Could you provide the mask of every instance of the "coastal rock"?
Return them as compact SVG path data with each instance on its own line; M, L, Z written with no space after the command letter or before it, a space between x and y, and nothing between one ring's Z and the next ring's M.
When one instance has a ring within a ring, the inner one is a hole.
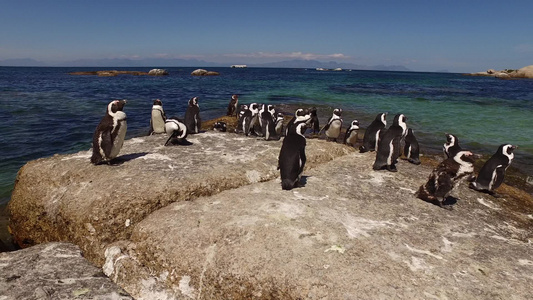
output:
M490 69L484 72L470 73L464 75L477 76L488 76L495 77L501 79L527 78L533 78L533 65L530 65L517 70L511 70L507 69L505 70L497 71L493 69Z
M100 265L104 262L104 252L107 244L121 240L128 239L135 225L152 212L171 203L192 200L202 196L215 194L221 191L272 179L278 177L277 160L282 141L266 141L233 133L207 132L189 137L190 146L163 146L168 137L161 135L141 137L125 141L116 165L93 166L89 161L91 150L68 155L57 155L28 162L19 172L8 208L14 240L19 245L25 247L49 241L70 241L80 246L89 260ZM309 168L355 150L340 144L327 143L321 139L309 142L307 154L307 164Z
M92 265L82 257L79 247L68 243L46 243L26 249L12 252L0 253L0 299L111 299L124 300L133 298L104 275L100 269Z
M518 78L533 78L533 65L531 65L522 68L516 71L516 73L515 77Z
M204 69L195 69L191 74L191 75L196 76L215 76L220 75L219 72L212 71L208 71Z
M163 69L153 69L148 72L148 75L156 76L160 76L169 75L169 72L167 70Z

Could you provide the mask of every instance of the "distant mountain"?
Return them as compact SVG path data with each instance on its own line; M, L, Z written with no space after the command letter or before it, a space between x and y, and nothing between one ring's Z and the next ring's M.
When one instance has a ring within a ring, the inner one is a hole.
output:
M295 60L291 60L278 62L259 64L250 64L249 67L260 67L283 68L318 68L331 69L340 68L344 69L367 70L394 71L412 71L407 68L403 66L395 65L388 66L384 65L366 66L368 65L360 65L349 63L340 63L333 61L326 62L322 62L314 60L301 60L297 59Z
M136 60L130 59L121 59L118 58L114 59L85 59L63 62L56 66L81 67L178 67L219 66L227 66L225 65L217 64L200 60L192 59L174 59L152 58L140 59Z
M46 66L48 65L43 62L28 58L22 58L20 59L12 59L0 60L0 66L13 66L32 67L36 66L43 67L41 66Z

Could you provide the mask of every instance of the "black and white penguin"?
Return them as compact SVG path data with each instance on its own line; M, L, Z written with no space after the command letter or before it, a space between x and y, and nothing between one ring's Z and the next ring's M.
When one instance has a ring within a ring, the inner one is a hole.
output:
M200 111L198 101L198 97L192 97L188 102L188 106L185 115L185 124L187 127L188 133L192 134L196 134L200 132L201 124L201 119L199 115Z
M237 109L238 107L238 95L234 94L235 95L232 95L230 102L228 105L227 112L227 116L232 116L235 114L236 117L238 117Z
M309 123L311 116L309 110L300 108L296 110L294 115L291 119L286 126L285 131L285 136L287 136L293 125L298 122L305 122Z
M358 133L359 127L359 123L357 120L353 120L351 123L349 128L347 129L344 140L344 144L348 144L354 147L357 142Z
M279 112L281 113L277 113L277 116L275 122L275 130L277 135L280 136L284 133L283 126L284 126L283 121L284 123L284 117L283 113Z
M227 123L222 121L218 121L213 124L213 130L222 132L226 132L227 130Z
M343 121L341 117L342 111L342 109L334 109L332 116L322 130L325 132L328 141L332 140L336 141L337 139L340 135L342 129Z
M475 159L473 154L469 151L459 151L455 156L448 158L443 161L433 170L425 184L420 187L416 194L417 197L427 202L443 207L446 199L459 180L464 179L468 179L468 177L472 176L474 169L473 165Z
M177 118L173 117L166 120L165 125L165 131L169 137L163 146L167 146L170 143L174 145L190 145L191 143L186 140L188 134L188 130L186 125L182 121Z
M239 109L237 114L238 116L238 122L235 131L237 133L243 132L244 113L248 110L248 106L244 104L243 104L239 106Z
M460 147L458 138L454 135L446 133L445 134L447 140L445 144L443 146L443 151L445 159L451 157L455 156L456 153L462 150L462 148Z
M309 122L309 126L312 130L312 134L315 135L319 134L320 130L319 121L317 114L317 109L316 107L312 107L309 111L310 111L311 117Z
M257 103L252 103L244 113L242 117L243 117L242 124L242 128L239 129L247 136L253 131L253 127L258 114L259 112L259 107Z
M419 157L419 145L417 140L411 128L409 128L406 135L404 139L405 144L404 147L404 154L406 158L409 162L414 164L417 165L421 164Z
M305 150L306 140L304 134L307 127L306 121L300 121L294 123L290 128L290 129L283 141L278 160L278 168L280 171L282 190L290 190L300 184L300 178L304 168L306 160Z
M267 104L266 109L264 109L261 115L262 133L262 134L265 140L270 140L279 139L279 138L276 132L275 125L274 114L275 116L275 110L273 105L268 105Z
M151 113L150 128L149 135L165 133L165 126L166 116L162 106L162 101L159 99L154 99Z
M493 194L493 191L499 187L503 183L506 170L510 165L515 157L513 151L518 147L510 144L502 144L491 158L487 160L480 170L478 175L474 182L470 183L469 187L475 190Z
M127 129L126 115L123 111L124 105L126 104L126 100L114 100L109 103L107 107L106 113L98 125L93 135L92 148L92 153L91 162L96 165L106 162L110 164L110 161L118 156L123 144Z
M363 145L360 146L360 153L371 151L375 151L378 146L379 137L381 133L384 129L386 125L386 113L379 113L376 117L372 123L368 126L365 132L363 139Z
M379 140L378 147L376 155L376 159L373 166L373 170L380 170L385 168L390 171L395 172L397 171L395 164L396 164L401 152L401 140L405 135L407 127L406 122L407 118L402 114L397 114L394 119L393 123L385 132Z

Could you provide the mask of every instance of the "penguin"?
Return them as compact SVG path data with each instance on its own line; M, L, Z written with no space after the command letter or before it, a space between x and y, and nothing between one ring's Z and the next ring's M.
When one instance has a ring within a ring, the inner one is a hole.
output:
M185 124L187 127L188 133L192 134L196 134L200 132L201 124L201 119L199 115L200 109L199 111L198 97L192 97L188 102L188 107L185 114Z
M407 119L403 114L397 114L394 119L393 124L389 128L383 135L383 137L379 139L378 147L376 155L376 159L373 166L373 170L379 170L386 168L388 171L395 172L397 171L395 164L396 164L401 151L400 147L400 143L406 132L407 127L405 123Z
M292 126L297 122L301 122L303 121L308 123L311 117L310 111L300 108L296 110L294 115L291 119L286 126L285 131L285 136L287 136L289 131L290 131Z
M238 95L234 94L235 95L232 95L230 102L227 109L227 116L232 116L235 114L236 117L238 117L237 111L238 103Z
M275 122L275 130L277 135L281 137L284 131L283 129L284 123L283 125L284 120L284 116L283 113L277 113L277 116Z
M165 133L165 126L166 116L162 106L162 101L159 99L154 99L151 113L150 128L149 135Z
M375 151L378 145L379 138L381 133L384 129L386 125L386 113L379 113L376 117L372 123L368 126L365 132L363 139L363 145L361 145L359 149L361 154L362 153L370 151Z
M446 199L459 180L466 179L472 175L474 170L474 155L469 151L459 151L453 156L444 160L433 170L425 184L420 187L416 194L417 197L427 202L443 207Z
M476 180L470 183L469 187L477 191L486 192L490 194L494 194L494 190L498 188L503 182L506 170L510 165L514 159L514 155L513 151L518 147L510 144L501 144L494 155L488 160L485 163L480 170Z
M244 113L242 117L243 118L240 130L247 136L253 131L253 126L259 111L259 108L257 103L252 103Z
M109 103L107 107L106 113L96 128L93 135L91 164L92 163L96 165L106 162L109 164L111 160L117 157L122 147L127 129L126 114L122 111L127 101L125 100L114 100Z
M404 154L409 162L414 164L416 165L420 165L421 163L419 157L419 145L417 140L411 128L408 128L407 133L404 139L405 143L404 148Z
M186 140L187 134L188 136L188 131L187 126L179 119L174 117L166 120L165 125L165 131L169 137L163 146L168 146L169 142L175 145L190 145L191 143Z
M265 103L260 105L258 105L259 109L258 113L257 113L253 119L252 119L250 132L252 135L263 136L263 115L267 110Z
M343 120L341 119L342 109L334 109L332 117L329 119L327 123L321 131L324 130L328 141L332 140L336 141L337 139L340 135L342 128Z
M244 104L239 106L238 115L238 121L237 126L235 130L236 133L240 133L241 132L243 128L244 114L248 109L248 106Z
M446 133L445 134L447 140L443 147L444 159L455 156L456 153L462 150L462 148L460 147L458 138L454 135Z
M310 121L309 126L312 130L312 134L315 135L319 134L320 130L319 121L317 114L317 110L316 107L312 107L310 110L311 117Z
M283 190L290 190L295 187L299 186L301 177L306 161L305 149L306 145L306 140L304 133L307 128L306 121L298 121L293 124L283 141L278 160L278 170L280 170L281 184Z
M277 134L275 128L275 122L274 120L275 110L273 105L267 105L266 109L265 109L261 115L262 122L262 134L265 140L269 140L278 139Z
M222 132L226 132L227 130L227 126L226 122L220 121L213 123L213 130L219 131Z
M344 140L344 144L348 144L353 146L355 147L356 142L357 144L357 139L359 127L359 123L357 120L353 120L351 123L350 127L347 129Z

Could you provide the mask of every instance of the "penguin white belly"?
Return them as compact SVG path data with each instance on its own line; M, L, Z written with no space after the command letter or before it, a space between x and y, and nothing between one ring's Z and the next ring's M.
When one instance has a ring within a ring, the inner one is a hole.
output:
M339 121L333 121L330 125L330 126L326 132L326 136L327 136L330 138L338 138L339 134L340 136L341 128L341 122Z
M354 145L357 141L357 131L353 130L350 134L346 140L347 145L348 144L350 144Z
M109 159L113 159L113 158L117 157L122 147L125 137L127 129L127 124L126 120L124 120L119 123L121 123L116 137L115 138L113 142L113 146L110 153Z
M165 122L161 116L161 112L156 110L152 110L152 122L153 132L158 134L160 133L164 133L165 131Z

